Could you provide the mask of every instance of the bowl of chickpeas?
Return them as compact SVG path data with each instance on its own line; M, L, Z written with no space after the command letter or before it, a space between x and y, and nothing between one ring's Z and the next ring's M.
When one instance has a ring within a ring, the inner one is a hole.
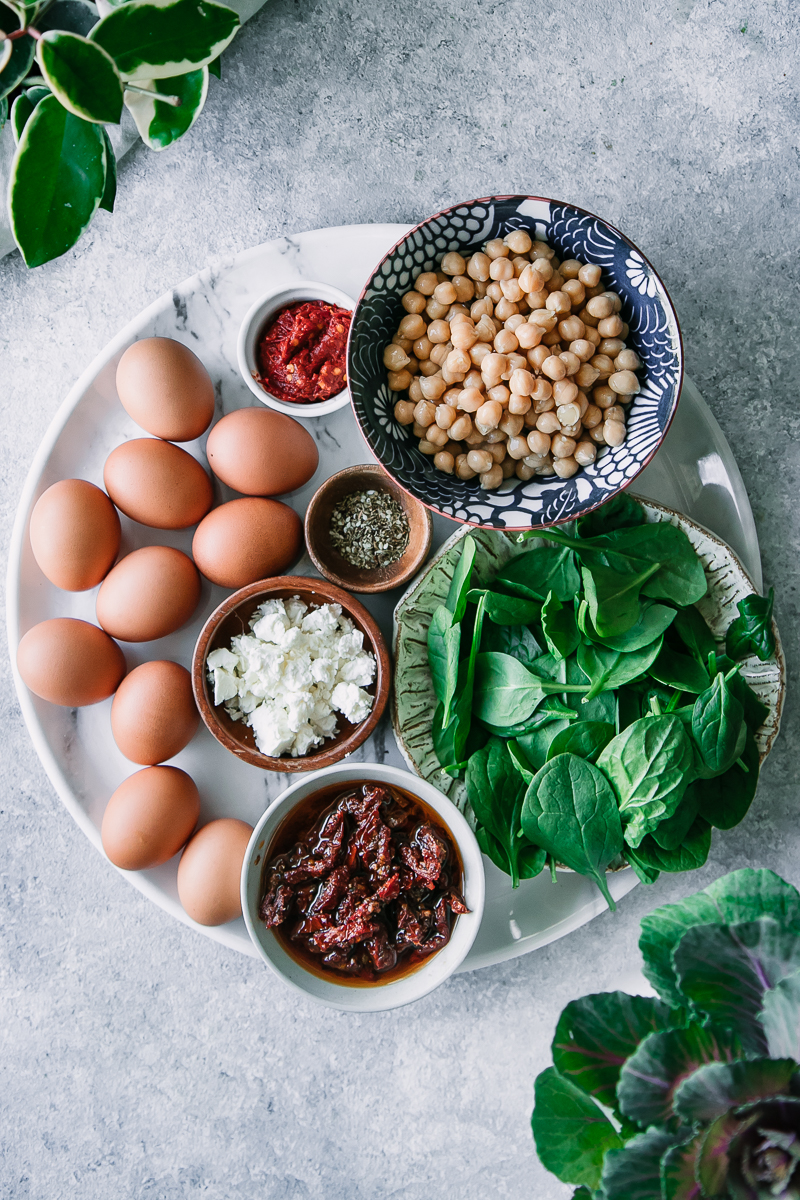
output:
M510 529L545 527L578 518L629 485L657 452L675 413L683 376L682 342L676 314L662 281L640 251L618 229L578 207L541 197L488 197L454 206L414 227L377 265L355 308L348 346L348 375L354 412L371 450L400 486L436 512L480 527Z

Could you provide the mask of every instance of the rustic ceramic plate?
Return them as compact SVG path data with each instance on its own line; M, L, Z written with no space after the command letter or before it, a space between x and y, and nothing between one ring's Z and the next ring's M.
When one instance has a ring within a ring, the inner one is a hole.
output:
M521 549L514 536L497 531L461 528L447 541L402 597L395 610L394 650L396 679L403 683L394 689L393 724L398 747L410 768L446 793L462 810L466 805L465 785L442 770L436 755L431 734L431 718L437 704L427 659L427 631L434 609L444 602L460 552L461 539L469 533L478 545L473 576L480 587L491 581L503 565ZM710 589L698 607L716 637L721 638L737 614L736 603L757 589L735 553L719 538L695 522L664 506L642 500L648 521L667 520L684 530L702 560ZM776 656L765 664L753 656L743 662L742 675L771 712L756 736L761 762L766 758L779 729L785 689L785 660L776 626ZM530 553L549 544L537 538Z

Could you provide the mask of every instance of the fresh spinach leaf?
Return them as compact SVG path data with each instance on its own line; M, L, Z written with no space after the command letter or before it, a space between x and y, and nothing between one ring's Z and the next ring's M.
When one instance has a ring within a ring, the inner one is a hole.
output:
M592 566L582 566L581 570L585 595L592 623L599 637L615 637L625 633L638 622L641 612L640 592L643 586L658 568L654 565L644 564L639 571L619 571L618 569L596 564Z
M547 695L555 695L565 692L583 693L588 690L587 686L549 682L524 667L520 662L508 655L495 653L482 653L477 656L477 665L475 683L475 715L490 725L502 727L524 722L544 700ZM533 665L538 667L541 658Z
M618 733L625 729L641 717L641 694L635 686L626 685L617 690L617 709L616 732Z
M672 714L641 718L616 736L605 748L598 759L597 766L608 776L617 794L626 843L634 848L665 818L671 817L676 810L691 779L694 757L691 743L680 720Z
M474 561L476 554L476 545L474 540L469 534L463 538L461 553L453 575L445 604L446 608L452 613L455 622L460 622L464 616Z
M741 755L747 730L744 720L744 709L731 690L724 674L718 672L711 686L698 696L693 708L692 719L692 733L704 765L713 776L726 772Z
M684 645L704 668L708 662L709 654L717 652L717 644L712 633L698 609L694 605L677 610L672 628L679 637Z
M485 596L485 613L495 624L507 626L527 625L538 618L541 611L541 604L524 598L511 596L485 589L472 589L467 595L467 600L477 602L481 596Z
M467 766L466 777L467 796L478 820L497 842L502 849L505 859L502 869L511 876L513 889L518 887L521 876L519 858L523 843L519 836L521 811L528 784L518 769L507 744L499 739L491 739L484 749L472 755ZM541 860L539 870L544 864L545 855L537 847L537 855Z
M522 828L531 842L542 847L557 860L579 873L594 878L611 909L616 907L608 888L605 873L609 864L623 849L622 829L615 795L607 779L597 767L572 754L562 754L546 762L528 787L522 811Z
M490 734L506 739L517 738L537 731L542 727L555 721L561 721L560 728L565 726L578 717L578 712L563 705L557 696L548 696L534 713L527 720L513 725L497 726L485 721L479 722Z
M450 723L450 707L457 685L461 631L460 624L454 623L453 616L446 606L440 604L434 612L429 626L427 642L428 658L434 690L438 700L443 704L444 724Z
M546 724L535 730L516 738L517 744L534 773L542 768L547 760L549 749L554 739L565 730L569 728L570 722L562 719L557 719Z
M615 735L614 726L606 722L580 720L572 723L554 737L550 744L547 754L548 760L562 753L572 753L595 764L601 752Z
M434 714L433 731L434 748L443 767L462 762L467 757L466 749L471 730L476 668L482 631L484 610L483 596L477 606L469 657L459 664L455 701L449 722L444 723L444 706Z
M626 845L624 853L633 866L633 860L651 870L676 873L697 869L706 862L710 848L711 836L711 825L699 815L691 827L683 843L674 850L666 850L660 847L652 836L646 836L637 848L632 848Z
M684 841L698 814L697 801L691 794L691 788L689 788L672 816L661 820L654 830L651 836L662 849L673 850L680 846Z
M613 691L605 691L588 700L584 697L573 702L579 710L579 716L581 720L598 721L616 725L617 715L617 693ZM568 683L585 683L586 677L578 662L577 654L569 657L564 665L563 676Z
M528 598L544 601L549 591L553 591L562 603L573 598L579 590L581 581L572 552L568 549L544 547L535 551L527 551L512 558L495 577L495 584Z
M576 526L577 537L586 539L610 532L619 528L634 527L645 523L645 514L642 506L625 492L621 492L593 511L578 519Z
M484 626L481 647L481 651L505 653L515 658L525 666L530 667L536 659L542 655L543 651L531 631L526 625L514 626L499 626L491 621Z
M687 799L690 795L697 806L698 813L713 826L725 830L732 828L741 822L749 809L756 792L760 767L758 750L753 733L749 729L740 758L745 770L738 760L724 774L708 779L699 779L691 783L687 791Z
M728 686L743 707L745 723L750 731L754 733L763 725L769 715L770 710L758 697L741 675L737 673L728 679Z
M775 655L775 641L772 625L772 619L774 600L774 588L770 588L767 598L754 593L737 603L737 607L740 615L731 624L726 635L726 651L729 657L737 661L754 654L762 661L766 661Z
M570 602L565 605L560 602L555 593L550 591L541 610L541 619L542 629L549 651L558 659L565 659L575 651L581 640L575 617L574 605Z
M677 615L676 609L655 603L643 603L641 607L640 616L634 625L627 631L615 637L607 637L600 639L603 644L611 648L628 652L645 648L660 638L672 623Z
M638 651L625 652L583 642L578 646L577 657L578 665L592 684L586 696L587 702L603 691L613 690L638 678L646 672L660 652L662 644L661 639Z
M650 676L666 686L695 694L705 691L709 685L709 674L695 658L679 653L664 645L657 658L649 669Z
M546 861L546 853L543 849L536 847L525 841L521 841L517 857L517 867L520 880L536 877L541 871ZM481 825L477 825L475 836L481 850L501 871L508 874L506 855L500 842Z

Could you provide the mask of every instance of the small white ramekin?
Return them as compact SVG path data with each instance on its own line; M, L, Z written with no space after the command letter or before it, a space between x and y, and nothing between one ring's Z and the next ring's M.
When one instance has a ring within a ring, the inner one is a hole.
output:
M482 856L474 835L462 814L447 797L426 781L399 768L378 763L344 763L306 775L273 802L256 825L244 857L241 881L242 909L248 932L259 954L280 978L297 990L327 1006L349 1012L376 1012L399 1007L421 998L443 983L459 966L471 948L479 928L484 907L485 883ZM258 914L265 860L278 827L297 804L321 788L341 783L343 790L350 784L369 781L398 787L423 801L435 814L451 836L459 852L463 867L463 897L471 912L457 916L449 942L411 973L384 984L351 985L311 973L287 953L272 930L266 927Z
M238 364L243 379L254 395L266 405L278 411L296 418L320 417L336 411L351 402L348 387L326 400L312 403L295 403L283 401L272 395L259 381L256 353L259 339L265 327L280 309L294 303L317 300L343 307L353 312L356 306L353 299L335 287L314 281L304 281L293 286L270 290L259 298L248 311L241 325L237 345Z

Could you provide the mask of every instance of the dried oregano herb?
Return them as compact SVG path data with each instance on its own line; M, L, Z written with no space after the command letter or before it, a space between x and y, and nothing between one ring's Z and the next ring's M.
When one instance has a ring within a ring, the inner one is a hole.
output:
M387 492L372 489L352 493L338 503L331 514L330 533L332 546L352 565L367 570L389 565L399 560L405 551L409 540L409 524L401 505Z

